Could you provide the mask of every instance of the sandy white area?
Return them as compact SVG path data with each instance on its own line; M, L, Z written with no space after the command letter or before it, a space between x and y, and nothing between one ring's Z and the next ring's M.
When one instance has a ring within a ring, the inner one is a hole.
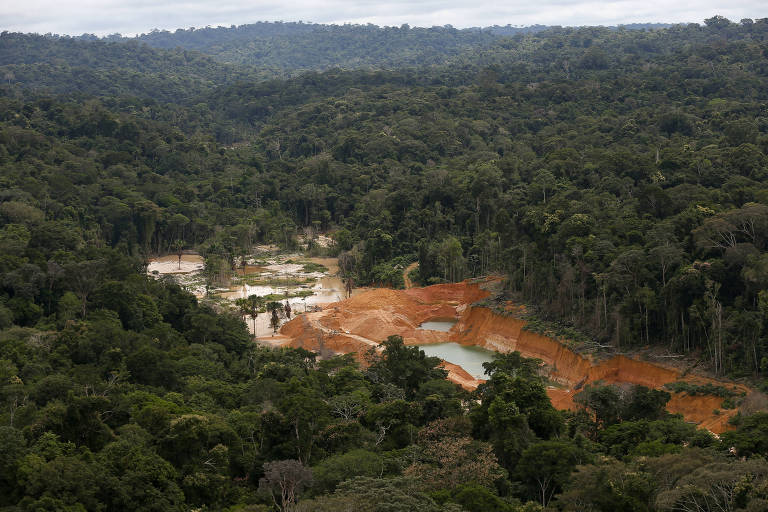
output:
M318 235L316 239L315 238L315 243L319 246L325 248L331 247L334 243L333 239L325 235Z
M183 274L203 271L204 266L203 259L200 255L194 254L183 254L181 262L179 266L178 255L169 255L150 260L147 271L151 274L157 273L160 274Z
M298 274L302 272L304 265L300 264L277 263L263 267L267 270L275 273L284 274Z

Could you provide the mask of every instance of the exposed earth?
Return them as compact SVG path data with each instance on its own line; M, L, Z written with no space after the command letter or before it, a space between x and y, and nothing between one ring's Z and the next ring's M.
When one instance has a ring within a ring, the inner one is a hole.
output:
M260 252L250 258L247 265L237 267L230 278L227 285L206 289L206 280L204 274L204 260L201 255L194 253L183 253L180 264L176 253L149 260L147 272L156 277L168 276L199 298L209 300L226 307L231 307L236 299L256 295L266 299L290 304L293 316L313 309L318 305L341 300L345 294L344 284L338 276L338 258L307 258L297 254L280 254L277 247L260 246ZM267 344L272 344L276 341L270 326L270 315L261 312L254 323L250 317L246 323L251 333ZM352 295L363 292L365 288L353 289ZM281 321L289 320L282 314Z
M214 291L214 295L226 301L250 295L284 294L304 290L311 293L304 297L289 299L296 316L281 327L279 334L272 336L267 314L258 315L256 329L261 341L269 344L298 347L327 352L363 354L393 334L401 335L408 346L448 342L472 345L499 352L519 351L523 356L539 358L544 362L550 383L548 393L556 408L575 409L574 397L585 385L599 381L615 384L635 384L655 388L677 382L723 386L741 396L754 393L744 385L719 381L656 362L643 361L621 355L601 359L575 352L559 341L524 329L525 320L497 313L488 308L472 304L489 296L488 281L466 282L414 288L407 275L416 265L405 268L406 290L380 288L355 290L351 298L344 300L343 283L335 275L339 268L334 258L312 258L303 261L324 265L327 271L306 272L303 265L283 256L275 256L240 270L237 283L229 288ZM723 397L669 391L672 395L667 409L715 433L723 432L738 409L723 409ZM148 272L155 275L173 274L174 278L200 296L206 291L201 282L202 258L194 254L184 254L179 268L178 256L171 255L150 261ZM456 364L444 360L443 365L449 373L448 378L466 389L474 389L482 382ZM418 328L424 322L449 319L457 321L447 332ZM321 311L303 313L306 308L324 303ZM253 331L253 323L248 321L249 328Z
M321 311L301 315L283 326L278 339L282 345L325 351L362 354L393 334L400 334L408 346L451 341L503 352L518 350L523 356L539 358L544 362L551 385L547 390L554 405L561 409L575 409L573 397L587 384L599 381L614 384L634 384L661 389L666 383L685 382L698 385L711 384L724 387L740 396L754 393L745 386L684 372L671 366L634 359L621 355L599 360L593 356L576 353L557 340L525 330L525 321L515 317L497 314L489 308L472 305L489 295L482 282L462 282L462 283L396 290L382 288L366 290L348 299L326 305ZM723 397L708 395L692 395L686 392L671 392L672 396L667 408L670 412L682 414L685 419L715 433L727 431L728 421L739 409L723 409ZM474 389L482 382L457 365L445 362L444 366L449 372L449 379L467 389ZM454 319L458 322L447 332L419 329L419 325L427 320Z

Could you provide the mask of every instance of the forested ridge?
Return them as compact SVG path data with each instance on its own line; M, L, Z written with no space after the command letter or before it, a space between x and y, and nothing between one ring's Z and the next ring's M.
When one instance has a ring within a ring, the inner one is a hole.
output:
M380 27L373 25L326 25L278 22L274 23L259 23L228 28L224 27L152 32L138 36L135 40L160 48L184 47L208 54L220 61L271 69L277 74L293 74L297 71L320 70L334 67L353 68L391 68L429 64L443 64L449 57L468 49L475 49L488 44L496 38L492 30L469 29L460 30L450 27L412 28L407 25L399 27ZM543 27L516 29L510 27L509 32L529 32Z
M414 27L404 24L399 27L381 27L371 24L326 25L300 22L260 22L252 24L170 30L156 30L130 38L114 34L101 39L112 41L139 41L158 48L182 48L200 51L220 61L268 68L276 73L286 75L302 71L317 70L339 67L346 69L363 68L399 68L416 65L438 65L465 51L473 51L488 46L500 38L543 31L549 27L541 25L519 27L511 25L457 29L451 26ZM671 26L667 24L630 24L617 27L627 30L656 29ZM84 35L80 38L96 39L92 36Z
M580 510L764 510L768 505L768 415L745 403L734 429L717 438L663 411L670 393L641 387L589 386L579 395L580 413L554 410L537 362L510 353L487 365L488 382L471 394L445 380L437 361L393 335L361 365L350 355L329 357L298 349L271 349L255 345L239 315L186 292L173 282L144 275L147 258L183 248L197 250L226 273L262 242L296 250L296 234L329 233L344 274L359 284L402 286L402 268L417 261L416 282L432 284L497 273L505 279L504 299L528 304L530 328L616 353L652 345L699 359L704 370L764 389L768 352L768 20L729 21L717 16L703 23L652 30L542 27L514 35L492 30L291 27L305 43L284 46L327 70L295 73L310 66L284 67L288 54L272 50L272 63L225 56L238 48L236 39L217 49L195 30L186 35L191 49L152 48L144 44L3 33L0 37L0 412L0 506L4 510L396 510L489 511ZM345 53L319 44L335 33L367 35L376 35ZM393 44L379 55L364 51L377 36ZM176 44L168 33L155 34L155 46ZM389 59L401 46L410 50L400 59ZM726 395L724 408L741 398Z
M81 94L85 97L92 96L110 97L133 96L152 99L162 103L181 103L217 86L258 77L254 71L219 63L198 52L174 49L160 51L138 42L116 43L3 32L0 36L0 66L5 84L22 88L40 94Z

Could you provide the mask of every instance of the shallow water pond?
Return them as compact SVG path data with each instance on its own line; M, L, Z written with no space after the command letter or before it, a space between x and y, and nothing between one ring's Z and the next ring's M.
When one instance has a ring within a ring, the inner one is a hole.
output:
M452 342L423 345L419 345L419 348L424 351L427 356L432 356L439 357L446 361L460 366L475 378L487 378L484 373L483 363L492 361L495 357L496 352L474 346L467 346Z
M247 266L237 268L230 287L210 290L210 297L234 302L236 299L256 295L263 297L271 295L290 296L279 301L284 304L288 301L294 315L312 310L315 305L337 302L345 298L345 287L343 281L333 274L338 271L337 260L333 258L306 258L299 254L275 254L268 255L258 254L250 258ZM204 276L202 272L204 265L202 256L195 254L183 254L180 265L176 254L171 254L149 261L148 273L157 277L164 274L172 274L175 280L203 301L207 294ZM260 337L271 337L270 314L263 312L254 321L250 318L246 318L249 331ZM352 291L353 295L362 292L364 288L357 288ZM267 251L272 249L263 247L259 250ZM282 322L289 320L282 317Z
M450 319L442 320L443 319L437 320L438 319L424 322L418 326L418 329L427 330L431 330L444 332L448 332L458 321Z

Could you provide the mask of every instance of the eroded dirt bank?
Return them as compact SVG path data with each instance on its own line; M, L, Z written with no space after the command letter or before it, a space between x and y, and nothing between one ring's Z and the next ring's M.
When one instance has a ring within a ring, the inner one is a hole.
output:
M284 344L316 350L321 349L344 353L355 352L362 354L393 334L400 334L408 345L453 341L467 345L475 345L500 352L519 351L523 356L540 358L547 365L550 379L559 386L548 390L554 405L562 409L574 409L573 397L586 384L598 381L620 384L636 384L656 388L681 380L698 384L712 383L742 392L750 392L745 386L719 382L699 376L683 375L679 370L648 362L617 356L600 361L576 353L554 339L524 330L525 320L499 315L485 307L471 307L472 303L487 297L489 293L478 284L461 283L403 290L371 289L347 300L327 305L322 311L302 315L282 327L281 334ZM728 419L736 414L736 409L721 410L722 398L711 396L691 396L686 393L673 393L667 408L674 413L680 413L688 420L717 433L726 430ZM475 379L460 367L446 362L450 380L472 390L482 381ZM453 318L458 321L449 332L443 332L418 329L420 323L437 318Z

